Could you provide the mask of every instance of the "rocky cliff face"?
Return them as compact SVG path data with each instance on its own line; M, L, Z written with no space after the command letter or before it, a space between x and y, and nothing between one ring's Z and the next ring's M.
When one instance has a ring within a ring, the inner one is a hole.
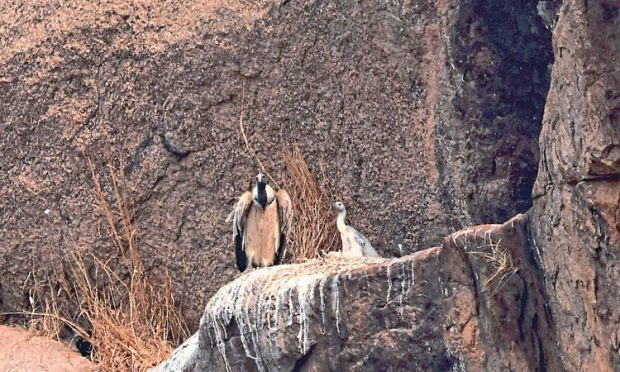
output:
M90 155L99 174L105 174L108 153L123 170L138 241L149 275L160 275L164 266L174 274L177 298L184 299L187 318L201 329L160 368L235 370L417 369L430 370L615 370L620 363L619 271L620 181L619 6L611 0L544 1L503 2L476 0L381 2L253 2L196 0L179 7L155 1L129 6L120 1L62 4L52 1L25 4L9 1L0 7L0 210L0 310L15 310L27 305L29 270L39 277L62 275L62 264L70 249L106 255L112 244L93 207L92 182L85 156ZM298 142L330 196L341 198L355 211L354 219L385 256L409 253L444 242L439 246L396 259L315 261L260 270L237 278L224 217L256 168L239 135L239 115L243 115L250 142L278 181L284 179L280 148ZM503 225L485 225L458 230L469 224L500 221L531 208Z
M531 212L532 220L533 249L544 272L546 289L549 294L549 304L557 329L563 364L569 370L586 370L609 371L616 370L620 364L620 303L618 298L620 273L620 116L620 23L618 2L602 1L565 1L554 34L553 42L556 61L553 67L551 88L549 92L540 142L541 150L541 161L534 191L534 206Z
M536 2L443 1L383 2L260 1L256 2L195 0L178 6L156 1L128 5L123 1L62 3L51 1L26 3L7 0L0 11L0 152L0 275L0 309L13 310L27 305L27 275L33 268L40 279L59 275L68 250L106 254L112 250L110 239L93 207L92 182L85 155L93 157L98 174L106 174L107 153L123 164L137 238L149 275L161 275L162 266L173 272L176 297L183 300L190 323L197 324L203 304L220 287L236 276L224 218L256 169L239 135L239 117L243 113L250 142L273 175L282 183L281 147L298 142L329 196L345 200L357 225L365 231L384 255L402 255L436 244L446 233L471 224L503 220L531 206L530 191L538 161L537 141L552 58L549 32L538 15ZM104 190L109 191L109 182L102 178Z
M502 225L471 227L448 236L440 247L432 248L395 260L332 262L314 262L292 268L285 266L249 274L221 289L208 304L198 332L187 346L159 368L251 370L539 370L579 370L614 371L619 366L618 259L620 220L620 167L619 144L620 86L619 52L620 21L618 4L604 1L564 1L553 39L555 59L540 141L540 165L533 194L534 202L526 216L519 216Z

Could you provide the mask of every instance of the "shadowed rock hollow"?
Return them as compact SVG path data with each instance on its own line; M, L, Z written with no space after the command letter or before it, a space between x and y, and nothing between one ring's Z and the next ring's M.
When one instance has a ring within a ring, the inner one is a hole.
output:
M224 220L235 198L257 171L245 149L237 126L243 110L249 140L276 180L284 180L281 148L298 142L329 197L342 199L353 213L352 218L384 255L405 254L436 244L446 233L470 224L504 220L532 205L529 195L538 159L537 140L551 62L550 33L537 15L536 2L438 1L391 2L191 1L179 6L153 0L129 5L125 1L60 3L52 0L40 2L5 1L0 10L0 152L0 250L0 309L9 310L27 306L28 272L34 267L38 278L62 276L62 263L70 250L106 255L114 248L93 207L92 181L84 154L90 154L100 175L105 175L108 151L118 161L123 160L136 236L149 275L158 276L165 266L175 279L175 296L184 302L185 316L196 326L206 299L236 275ZM109 191L109 183L102 179L104 190Z

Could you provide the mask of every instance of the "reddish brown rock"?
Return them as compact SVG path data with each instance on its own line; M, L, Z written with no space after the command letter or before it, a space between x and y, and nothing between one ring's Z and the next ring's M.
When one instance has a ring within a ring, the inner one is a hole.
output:
M344 199L357 226L364 231L384 255L403 255L436 244L445 234L470 224L503 220L528 208L537 159L537 137L549 80L550 34L538 16L535 2L438 1L341 3L272 1L252 2L195 0L178 6L156 1L129 5L124 1L91 2L77 1L65 6L52 0L39 2L6 1L0 13L0 196L0 310L14 310L27 305L28 273L35 266L38 278L55 278L71 249L107 255L113 250L110 238L93 207L92 182L84 154L91 154L99 173L105 175L106 151L123 160L139 246L150 274L157 278L165 267L173 273L176 297L184 301L185 315L195 326L206 301L219 288L237 275L224 221L235 197L257 169L244 148L237 123L243 111L249 140L276 180L283 180L282 146L298 143L330 197Z
M553 53L555 60L540 139L540 162L528 224L522 216L504 225L472 227L450 236L438 247L396 260L316 262L257 271L224 287L207 306L200 332L174 355L197 368L257 368L262 364L310 370L347 369L614 370L620 363L619 264L620 195L619 8L613 0L565 0L555 21L556 0L529 2L456 1L387 3L252 2L196 0L177 7L154 1L129 6L122 1L71 3L6 1L0 12L0 245L0 311L21 309L28 303L30 279L60 276L69 249L110 255L111 240L93 208L92 185L84 154L91 154L99 173L105 172L108 151L123 162L137 237L149 276L158 277L165 267L174 274L176 298L183 299L188 320L197 324L203 304L219 288L236 276L224 221L233 199L255 171L237 129L242 111L250 141L274 176L283 179L280 150L284 145L299 143L329 196L343 199L353 212L353 219L385 255L401 255L435 244L449 232L470 224L501 221L530 207L539 149L537 142ZM504 261L492 259L489 242L508 249ZM505 278L496 269L509 258L518 271ZM273 292L254 286L269 281ZM549 30L544 27L555 27L552 51ZM233 288L248 290L242 295L228 292Z
M36 336L23 329L15 328L4 326L0 326L0 338L1 342L0 351L0 370L14 372L37 372L41 371L54 372L90 372L98 370L95 365L83 357L75 350L73 350L59 342L46 337Z
M549 297L549 306L557 329L562 361L567 370L615 371L620 364L620 301L617 295L620 291L620 82L620 20L618 3L613 1L564 1L554 34L553 42L556 61L552 73L552 83L548 96L540 142L542 155L534 192L534 206L531 213L533 245L539 263L545 274L544 280Z

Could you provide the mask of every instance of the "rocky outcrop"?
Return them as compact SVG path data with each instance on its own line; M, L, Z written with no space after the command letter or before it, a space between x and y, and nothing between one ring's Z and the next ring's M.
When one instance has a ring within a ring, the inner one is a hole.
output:
M196 368L196 366L200 352L199 339L199 333L196 333L189 338L178 347L174 351L170 357L158 365L150 369L149 372L179 371L180 372L190 371Z
M431 63L439 69L438 93L439 97L436 107L435 143L434 150L439 164L437 189L442 195L442 205L451 223L449 232L474 224L503 222L532 206L530 195L534 179L531 170L535 169L538 156L538 143L530 140L538 138L553 57L548 30L544 26L537 7L554 1L482 1L455 2L453 11L447 13L446 49L444 59L437 58ZM440 68L445 63L445 69Z
M564 366L569 370L614 371L620 364L620 300L617 295L620 291L620 72L619 63L620 59L620 21L618 3L611 1L565 1L554 33L553 42L556 61L553 67L551 88L548 96L540 142L541 150L541 161L534 191L534 206L531 212L533 245L539 263L545 274L545 284L549 297L549 307L558 331L558 340Z
M92 181L84 154L91 155L106 191L107 153L123 165L136 234L149 276L161 276L163 266L173 273L176 298L184 302L185 316L196 326L204 303L217 289L236 277L225 218L235 197L256 171L239 134L239 118L243 113L250 142L275 178L282 182L283 168L280 150L285 145L298 142L329 196L342 198L354 214L355 220L384 255L403 255L435 244L446 234L466 225L503 220L528 208L537 159L537 141L545 94L549 85L550 33L537 15L536 2L440 1L391 2L241 1L191 1L175 6L151 0L133 4L115 0L106 2L76 1L66 6L54 1L33 2L7 1L0 15L0 217L0 310L14 310L27 305L28 272L35 268L37 278L53 278L60 274L69 249L106 255L112 250L111 240L93 207Z
M520 215L502 225L487 225L468 228L447 237L440 246L397 259L330 258L299 265L284 265L255 271L239 278L219 290L207 305L198 334L157 370L235 371L242 370L302 370L307 371L354 370L559 370L553 328L544 305L546 301L529 249L525 215Z

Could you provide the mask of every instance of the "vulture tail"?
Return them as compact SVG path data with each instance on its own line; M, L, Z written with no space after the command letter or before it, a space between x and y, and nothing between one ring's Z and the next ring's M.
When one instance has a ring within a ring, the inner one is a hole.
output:
M286 241L286 237L284 233L281 233L279 241L279 246L276 252L275 261L274 260L274 265L278 265L282 262L281 261L284 256L286 247L285 248Z
M247 257L244 251L243 243L243 239L242 235L240 231L238 231L238 233L235 237L235 248L236 262L238 269L242 272L246 269L247 265Z

